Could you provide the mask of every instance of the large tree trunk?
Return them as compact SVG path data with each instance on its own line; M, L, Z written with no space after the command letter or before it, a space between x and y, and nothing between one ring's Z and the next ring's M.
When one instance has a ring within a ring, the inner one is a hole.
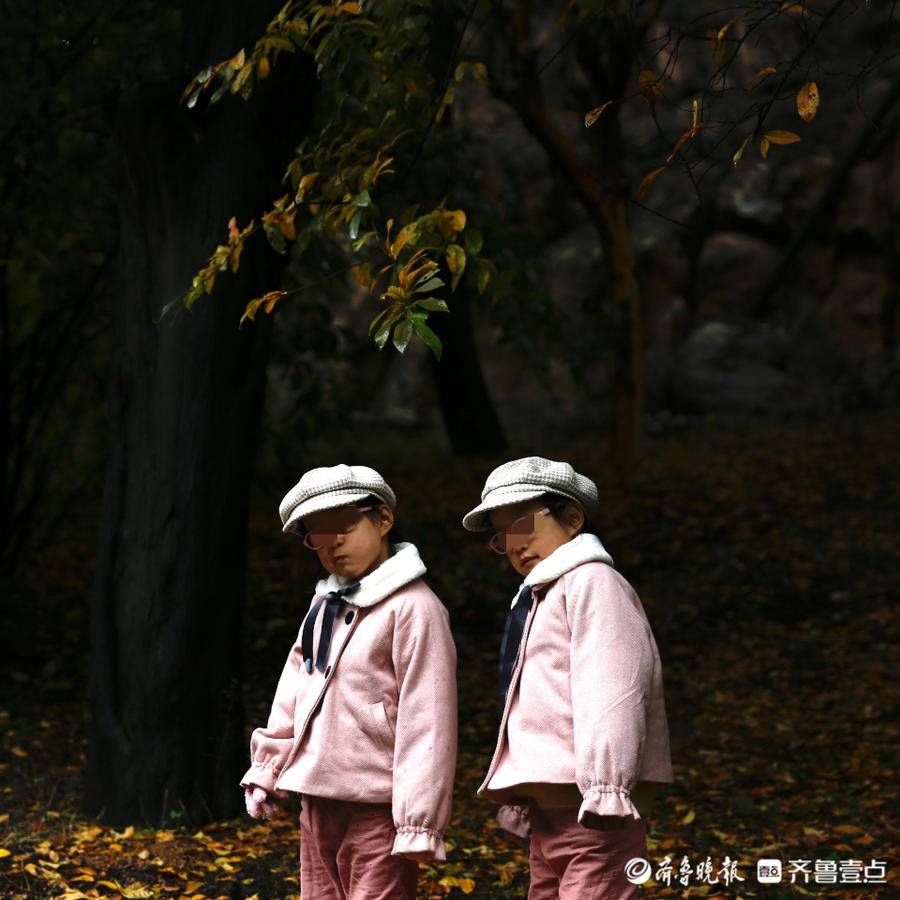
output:
M492 399L488 391L476 345L470 307L470 298L466 280L461 280L455 292L446 294L450 314L431 316L429 323L443 343L440 362L429 351L429 359L447 435L454 453L461 456L491 456L503 452L508 445ZM445 280L449 285L450 275L444 271Z
M442 341L442 352L440 362L429 352L429 362L448 439L455 454L462 456L493 456L506 450L507 442L493 399L488 389L476 343L471 311L470 276L468 272L452 294L448 289L445 295L450 314L430 316L429 324ZM438 85L448 84L459 57L460 44L474 9L470 8L468 16L460 20L455 2L443 0L433 5L431 12L430 35L430 58L432 73ZM447 110L442 127L452 128L452 110ZM449 285L452 277L444 265L442 278Z
M238 278L223 274L215 291L174 322L155 323L164 304L183 293L216 244L224 241L231 214L243 225L272 199L303 113L290 107L281 66L246 108L230 98L206 111L186 111L177 98L192 73L228 55L260 34L279 4L252 6L229 0L184 7L185 50L167 82L144 88L122 105L117 148L122 167L120 276L111 389L112 443L100 531L91 627L91 704L85 803L88 812L116 825L139 820L159 827L175 813L194 823L235 814L242 800L236 783L246 756L241 697L241 617L245 576L245 544L250 478L262 406L269 323L267 318L238 330L242 303L277 284L282 261L261 244L246 250ZM309 94L293 83L294 96Z

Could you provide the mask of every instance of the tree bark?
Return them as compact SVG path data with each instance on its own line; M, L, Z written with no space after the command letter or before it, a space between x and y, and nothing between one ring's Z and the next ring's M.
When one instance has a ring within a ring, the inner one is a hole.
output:
M507 449L506 437L483 373L472 321L469 282L471 275L467 273L454 292L445 294L450 313L430 317L429 325L442 340L442 354L439 362L429 351L429 362L448 439L454 453L461 456L493 456ZM439 86L448 83L457 60L461 41L475 6L469 6L469 15L460 21L455 3L442 0L433 6L430 34L432 72ZM452 120L452 109L446 112L443 127L450 129ZM442 278L449 286L451 277L445 266Z
M118 156L122 167L121 240L110 405L112 430L91 617L90 718L85 805L88 812L116 825L139 821L158 827L176 816L193 823L236 814L242 802L237 782L246 756L241 696L241 641L248 497L264 392L269 318L237 328L244 301L276 285L283 262L258 241L244 252L238 277L221 275L213 296L201 298L192 311L156 324L162 307L189 287L192 276L218 243L225 242L228 219L233 215L243 224L267 206L277 190L283 165L298 135L304 112L290 99L281 65L246 107L230 97L206 110L189 111L179 104L180 91L197 70L232 54L262 32L278 4L251 7L237 1L186 5L183 15L185 43L168 79L124 99L118 124ZM293 80L290 97L307 94Z
M450 313L431 316L428 323L443 342L440 362L429 352L429 360L448 438L454 453L461 456L489 456L504 452L507 446L505 435L484 377L475 341L471 315L469 293L466 280L462 278L455 292L445 294ZM444 279L449 285L451 276L444 271Z

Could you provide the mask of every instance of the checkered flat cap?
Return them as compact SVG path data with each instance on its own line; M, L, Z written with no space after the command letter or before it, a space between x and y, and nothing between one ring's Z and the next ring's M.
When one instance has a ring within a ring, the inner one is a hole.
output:
M396 498L392 489L377 471L367 466L339 464L335 466L314 468L304 473L300 480L284 497L279 507L284 532L296 531L301 518L318 511L348 505L369 495L375 495L392 509L396 507Z
M491 528L488 512L493 509L535 498L550 492L561 495L578 502L587 512L595 512L598 507L598 494L596 485L592 480L574 471L570 464L534 456L530 456L502 464L490 473L481 494L481 503L466 514L462 521L463 527L471 531L485 531Z

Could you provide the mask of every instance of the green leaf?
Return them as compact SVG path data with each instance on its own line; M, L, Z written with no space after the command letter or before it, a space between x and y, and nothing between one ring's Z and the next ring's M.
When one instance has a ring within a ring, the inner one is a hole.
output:
M437 276L433 277L413 289L412 294L420 293L427 293L445 285L445 283Z
M379 349L383 349L387 341L391 326L388 324L383 326L374 334L373 339Z
M481 231L473 228L466 231L464 236L465 240L466 249L469 255L474 256L481 252L483 244L483 239Z
M440 340L431 328L423 321L418 318L410 317L416 332L420 335L427 346L435 355L438 360L440 360L442 351L442 345Z
M369 334L372 335L380 332L386 325L387 329L400 316L402 309L400 303L392 303L390 306L380 312L371 323L369 329Z
M422 308L431 311L449 312L449 308L444 300L437 298L428 298L415 301L413 306Z
M466 262L466 255L464 249L458 244L452 243L447 246L446 255L448 266L452 274L458 276L462 274L465 268Z
M352 248L354 252L358 252L371 238L376 236L376 231L369 231L362 235L353 243Z
M356 240L358 233L362 217L362 209L358 209L352 218L349 224L349 234L351 239Z
M393 337L393 342L398 351L402 353L404 352L412 336L413 330L413 323L408 319L399 323L394 330Z
M490 281L491 275L490 269L483 261L479 260L477 265L476 274L476 285L479 294L483 294Z
M369 206L371 202L371 198L368 190L366 189L357 194L353 199L353 205L360 207L364 207Z

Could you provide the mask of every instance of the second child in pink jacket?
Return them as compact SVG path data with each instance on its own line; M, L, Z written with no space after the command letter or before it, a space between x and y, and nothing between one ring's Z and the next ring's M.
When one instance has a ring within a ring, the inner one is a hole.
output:
M257 818L277 816L279 799L294 791L301 796L301 895L312 900L402 900L415 897L419 861L446 860L443 837L450 815L457 737L456 655L446 609L423 580L426 569L414 544L389 540L396 497L382 477L370 467L341 465L310 470L282 501L280 511L285 531L298 531L330 575L320 581L278 682L267 726L254 729L250 742L251 764L241 781L249 814Z
M505 556L523 581L512 603L501 646L500 675L501 724L493 758L478 794L503 804L497 818L504 828L530 840L530 900L618 900L634 896L637 887L625 877L628 860L647 857L645 816L658 786L673 780L660 658L643 606L631 586L612 566L612 560L597 536L586 529L586 514L597 510L597 487L568 464L533 456L502 464L489 475L482 493L482 502L464 517L463 526L472 531L494 531L489 547Z

